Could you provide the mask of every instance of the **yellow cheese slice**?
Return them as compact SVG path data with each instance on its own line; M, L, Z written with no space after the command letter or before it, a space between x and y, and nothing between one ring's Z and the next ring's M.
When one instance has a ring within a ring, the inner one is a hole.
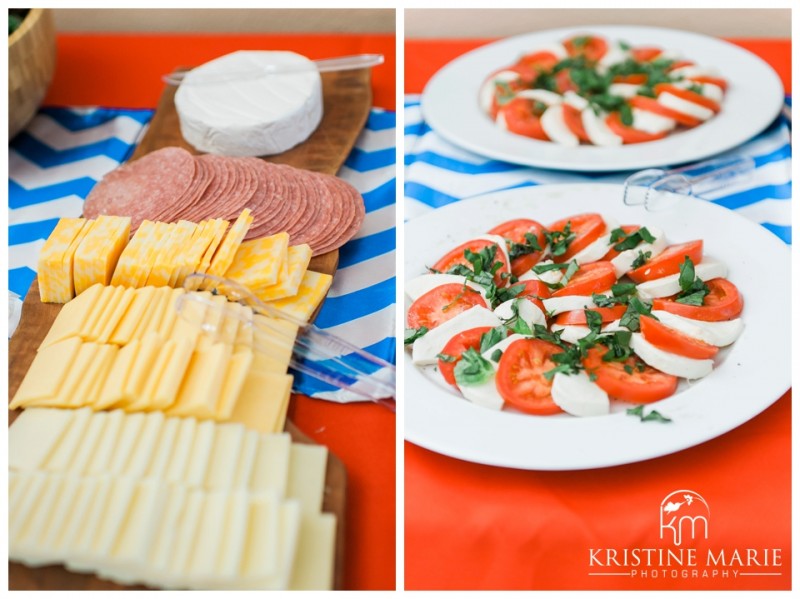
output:
M133 338L140 339L150 332L157 332L164 314L169 306L171 293L171 289L166 287L155 288L153 299L148 308L143 315L139 323L133 333Z
M216 408L217 420L228 420L233 412L234 408L243 388L252 363L253 356L251 351L244 350L232 355L227 366L227 370Z
M185 292L183 288L176 288L171 291L170 295L170 299L158 327L159 335L165 338L172 338L172 332L176 321L179 317L178 310L178 300Z
M174 226L173 232L169 237L167 243L158 256L148 279L148 285L161 286L170 286L173 274L176 270L176 263L180 255L188 249L190 241L197 227L194 223L184 220L180 220Z
M153 258L145 284L158 287L165 286L169 279L169 264L168 259L172 251L175 240L178 235L184 236L184 230L179 231L176 223L167 224L167 230L166 234L156 241L154 249Z
M148 333L142 338L140 347L132 367L126 379L123 389L123 399L115 405L129 411L141 411L147 405L139 401L146 386L148 377L153 373L155 362L163 342L156 333Z
M289 467L289 474L287 492L287 497L296 499L300 502L302 513L307 514L316 514L321 511L323 498L328 451L324 445L294 443L291 448Z
M283 298L268 302L268 305L301 321L308 321L316 309L324 299L332 283L332 275L310 271L306 271L296 295L292 297Z
M42 302L50 302L65 303L74 296L71 270L64 273L66 264L63 259L73 241L87 224L87 220L80 218L61 218L40 251L37 266L40 297Z
M285 231L271 236L245 241L241 243L224 277L234 280L251 289L256 289L270 286L277 283L284 268L288 274L288 251L289 235Z
M87 318L84 323L80 332L80 337L84 340L89 340L96 324L101 318L115 294L117 287L109 286L103 286L97 299L90 310Z
M236 254L253 220L250 209L244 209L231 227L214 256L207 272L216 276L223 276L227 272L234 260Z
M211 293L206 291L202 292L189 291L182 301L180 311L174 323L171 337L175 339L185 339L191 342L193 348L196 345L202 332L201 326L205 320L208 308L206 304L206 300L210 301ZM198 294L203 299L199 301L190 298L187 294Z
M68 249L62 256L62 265L61 272L65 273L65 277L68 273L72 281L68 283L72 289L74 296L78 294L74 281L75 275L75 255L78 249L83 242L84 238L94 229L95 221L88 221L75 238L70 245Z
M175 267L170 278L170 286L175 287L183 286L185 277L193 271L202 258L211 240L212 236L211 232L213 227L212 221L201 221L197 226L185 251L181 252L177 258Z
M118 261L111 280L111 285L122 285L131 287L135 287L136 273L141 260L140 254L146 244L155 224L153 221L145 220L141 224L132 238L122 252Z
M79 296L69 301L63 306L41 344L40 349L71 337L79 337L86 324L104 287L98 284L93 286Z
M135 363L140 344L139 340L134 340L121 348L117 353L111 368L97 400L92 407L96 410L102 410L112 408L123 401L125 394L124 390L126 385L127 379Z
M300 533L298 541L296 558L292 570L292 576L289 586L289 590L331 590L333 586L336 528L336 515L329 513L305 514L301 520Z
M167 414L178 416L189 416L201 419L209 419L214 418L218 399L227 369L226 367L231 355L232 349L230 345L218 343L205 350L194 352L191 359L175 403L169 408Z
M193 354L194 347L192 343L185 339L173 339L174 347L169 356L169 360L163 372L153 393L151 409L160 410L165 410L175 403L180 389L187 372L188 367Z
M137 290L129 308L116 328L110 338L111 343L119 345L126 345L134 339L133 335L145 315L151 308L151 306L156 296L156 288L152 287L145 287Z
M95 283L109 284L118 261L122 252L129 240L131 218L126 217L99 215L75 251L74 264L74 276L75 290L78 295Z
M84 341L96 341L101 333L107 325L125 296L126 287L107 287L110 291L110 295L107 302L104 303L101 310L98 310L96 316L93 320L91 328L87 329L83 337Z
M212 261L213 257L221 243L228 227L228 221L218 219L214 219L211 223L209 234L211 235L211 240L202 256L201 260L195 265L193 272L203 274L207 273ZM192 288L198 289L199 285L193 285Z
M251 371L247 377L228 421L240 423L251 429L266 433L271 433L277 430L282 430L284 423L279 421L284 408L284 403L288 403L290 395L293 377L286 374L262 373Z
M80 338L71 338L51 345L38 352L9 406L10 409L31 405L36 405L36 402L49 400L56 397L74 361L81 343Z
M258 372L280 374L285 373L288 367L299 327L295 323L258 314L254 316L254 327L253 331L254 337L253 346L255 350L252 369Z
M136 286L143 287L147 285L148 278L157 258L158 254L168 239L171 232L174 227L169 223L156 222L152 233L147 242L139 264Z
M116 356L119 351L119 347L112 344L104 344L99 346L99 350L95 359L95 368L92 377L87 377L81 383L75 392L76 398L83 398L83 405L93 406L98 400L114 363Z
M133 302L136 292L134 288L124 288L120 287L122 293L113 310L109 313L102 326L95 326L96 336L97 343L109 343L111 336L124 317Z
M310 262L312 251L310 247L306 244L294 246L289 246L287 260L288 264L288 276L280 280L274 285L254 290L254 294L263 301L268 301L293 296L297 293Z
M94 343L82 343L66 376L55 397L47 404L39 404L61 407L81 407L86 405L85 398L78 394L77 390L83 381L92 380L96 375L97 365L96 360L101 345Z

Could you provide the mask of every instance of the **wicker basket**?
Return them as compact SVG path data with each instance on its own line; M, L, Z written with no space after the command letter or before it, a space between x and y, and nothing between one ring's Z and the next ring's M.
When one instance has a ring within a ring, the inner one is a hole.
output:
M23 129L35 114L44 98L48 87L52 80L56 58L55 28L51 11L47 9L33 8L26 16L19 27L9 38L9 140Z

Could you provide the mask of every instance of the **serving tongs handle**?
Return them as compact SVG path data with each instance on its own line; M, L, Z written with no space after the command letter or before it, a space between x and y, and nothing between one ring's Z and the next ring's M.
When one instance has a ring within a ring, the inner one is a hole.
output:
M213 275L194 273L186 277L184 287L188 290L204 289L212 294L185 294L179 299L178 312L185 317L188 313L186 302L202 302L207 309L224 310L225 316L236 318L254 330L253 341L253 348L263 353L269 353L268 343L281 345L285 348L291 349L290 366L297 371L313 377L323 382L394 410L396 371L394 365L368 353L345 340L304 321L262 302L249 289L234 281ZM219 314L212 312L213 318L204 316L200 325L208 334L219 336L221 319ZM247 306L251 311L232 309L228 303L213 302L213 295L223 295L230 301ZM287 336L287 332L275 323L273 319L286 321L298 327L297 337ZM261 315L268 318L260 319L254 315Z

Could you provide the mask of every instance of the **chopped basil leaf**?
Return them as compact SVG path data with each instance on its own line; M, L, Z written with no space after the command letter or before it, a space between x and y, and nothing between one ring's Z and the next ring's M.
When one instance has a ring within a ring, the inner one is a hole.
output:
M538 324L534 324L533 329L533 336L538 339L552 343L566 349L566 344L561 339L561 331L550 332L544 325Z
M641 227L638 232L643 240L648 243L653 243L656 239L649 231L646 227Z
M628 304L628 308L620 320L620 325L634 332L639 331L639 319L640 315L646 315L651 316L651 309L646 305L637 297L631 297Z
M618 44L619 48L623 50L623 51L627 51L631 49L631 45L624 41L619 41Z
M597 379L598 378L596 373L594 372L589 372L588 375L589 379L591 382L595 382Z
M517 316L510 328L514 332L522 335L531 336L534 334L529 324L523 319Z
M494 295L494 299L497 304L503 303L508 300L516 298L525 288L525 284L518 284L510 287L497 289Z
M695 271L694 266L690 258L687 255L680 267L679 284L682 290L677 296L675 302L697 306L702 306L706 295L711 291L703 280L695 276Z
M611 288L612 294L616 297L618 297L635 294L636 290L636 285L633 283L614 283Z
M626 414L639 417L640 421L644 422L649 421L655 421L665 423L671 422L671 419L665 416L656 410L652 410L646 414L644 412L644 405L640 405L626 410Z
M521 256L537 252L541 252L542 249L535 234L529 233L524 234L525 243L517 243L507 239L507 243L509 250L509 257L512 260Z
M638 255L635 259L631 264L631 269L635 269L640 267L644 265L650 258L653 252L649 251L644 251L646 252L639 251Z
M633 367L628 364L625 364L623 368L627 374L632 375L633 373Z
M564 254L576 236L571 230L571 222L568 221L563 230L545 231L545 236L550 247L550 251L553 256L559 256Z
M703 95L703 88L701 85L697 84L691 84L687 89L697 94L702 95Z
M456 357L448 354L440 353L438 355L437 353L437 358L441 361L447 363L453 363L457 361Z
M622 251L635 248L643 241L650 243L655 242L655 237L645 228L641 228L629 234L624 234L616 239L612 238L612 241L619 241L613 246L613 250Z
M572 260L569 264L562 278L559 282L562 288L567 285L569 281L580 268L576 260Z
M410 328L405 328L404 342L404 346L412 343L423 336L428 332L428 328L423 326L418 329Z
M682 290L686 291L690 289L695 279L695 272L694 265L690 258L686 256L683 263L680 266L679 284Z
M602 318L599 312L594 311L589 309L585 309L584 312L586 318L587 324L591 331L596 333L600 333L602 326Z
M506 329L502 326L491 329L481 335L479 352L483 354L506 337L505 330Z
M542 274L546 272L563 269L569 266L569 263L552 263L548 264L538 264L533 267L532 270L535 274Z
M494 374L494 369L489 361L485 359L473 348L469 348L462 354L461 359L456 365L454 371L455 379L459 386L466 385L479 385L487 381Z
M696 306L702 306L704 302L704 299L708 292L706 291L701 290L677 297L675 301L682 304Z
M591 36L580 36L572 39L571 41L573 46L577 49L581 49L585 47L589 42L591 40Z
M504 352L500 349L495 349L491 355L491 360L495 362L499 362Z
M629 127L633 125L633 116L632 109L630 105L625 103L620 106L619 110L620 114L620 118L623 125Z

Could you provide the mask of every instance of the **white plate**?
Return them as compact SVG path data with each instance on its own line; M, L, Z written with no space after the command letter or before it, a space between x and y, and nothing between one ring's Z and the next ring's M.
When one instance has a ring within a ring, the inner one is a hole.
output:
M684 163L709 157L745 142L765 129L780 112L784 94L780 79L768 64L750 52L721 40L689 32L657 28L614 26L592 26L581 29L556 29L513 37L481 47L456 59L437 72L425 88L421 103L424 118L435 131L450 142L484 156L513 163L546 168L579 171L621 171ZM637 45L652 46L677 50L700 66L717 68L729 85L720 113L702 125L670 135L662 140L618 147L600 147L587 145L571 148L523 137L500 129L481 110L478 104L479 87L492 72L517 61L524 52L586 32Z
M525 216L547 224L573 214L595 211L616 218L620 223L650 225L663 229L670 243L703 238L705 253L727 263L730 279L743 293L745 330L733 346L720 352L714 372L666 399L650 405L671 418L671 423L645 422L624 413L625 405L612 401L618 411L604 417L580 418L565 415L540 417L507 411L495 411L467 402L432 370L415 367L406 351L404 362L405 390L405 437L411 442L442 454L478 463L536 470L567 470L596 468L642 461L691 447L734 429L772 405L790 386L790 253L786 245L766 229L729 210L701 200L683 198L675 208L657 213L623 205L620 185L553 185L504 191L454 203L406 223L404 280L425 272L425 268L451 248L504 221Z

